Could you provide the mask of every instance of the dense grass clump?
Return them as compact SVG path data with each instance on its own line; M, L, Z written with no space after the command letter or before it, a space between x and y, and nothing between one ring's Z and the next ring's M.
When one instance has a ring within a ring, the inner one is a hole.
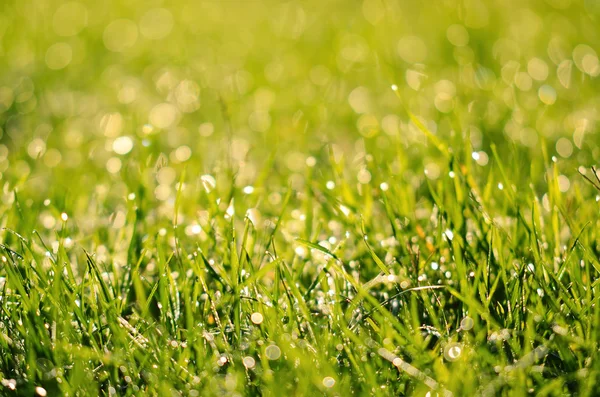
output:
M386 1L109 1L7 0L0 5L0 395L46 396L397 395L437 396L560 395L595 396L600 388L600 188L598 123L600 119L600 9L595 1Z

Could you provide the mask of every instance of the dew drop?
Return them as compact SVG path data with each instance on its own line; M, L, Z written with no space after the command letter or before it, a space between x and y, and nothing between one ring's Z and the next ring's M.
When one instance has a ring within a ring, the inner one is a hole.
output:
M251 321L255 324L261 324L263 321L263 316L261 313L257 312L256 312L251 315Z
M244 366L248 369L251 369L255 367L256 362L254 358L249 356L247 356L243 358L243 362Z
M322 382L323 384L326 388L330 388L334 386L336 382L334 378L330 377L325 377Z
M206 192L209 193L216 187L216 179L211 175L207 174L201 176L200 179Z
M456 361L460 356L462 352L462 348L459 344L453 343L449 344L444 350L444 354L445 358L449 361Z
M452 231L449 229L447 229L444 233L446 237L449 241L452 241L454 236Z
M281 351L279 347L276 345L268 345L270 346L266 347L265 352L266 357L270 360L275 360L279 359L281 355Z
M460 325L462 330L463 330L467 331L472 329L474 325L474 321L471 317L467 316L461 320L461 324Z

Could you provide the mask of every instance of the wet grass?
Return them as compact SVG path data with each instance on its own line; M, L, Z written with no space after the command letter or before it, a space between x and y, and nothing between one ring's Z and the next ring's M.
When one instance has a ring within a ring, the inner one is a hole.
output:
M476 1L440 3L437 7L372 0L348 3L201 2L191 5L66 3L50 1L4 3L0 23L0 395L157 395L161 396L262 395L441 395L565 395L594 396L600 387L599 328L600 261L598 143L598 10L592 2L511 2L508 6Z

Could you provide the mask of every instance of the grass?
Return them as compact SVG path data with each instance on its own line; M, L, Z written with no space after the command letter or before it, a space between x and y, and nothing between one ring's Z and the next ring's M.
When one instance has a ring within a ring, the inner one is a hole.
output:
M600 187L598 131L600 14L595 2L548 1L444 1L434 6L405 1L175 2L7 1L0 6L0 394L30 396L395 395L444 396L485 395L594 396L600 388L600 275Z

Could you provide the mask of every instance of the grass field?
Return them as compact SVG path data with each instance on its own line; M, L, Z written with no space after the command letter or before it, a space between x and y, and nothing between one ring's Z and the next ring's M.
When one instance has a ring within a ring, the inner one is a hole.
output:
M0 396L352 396L527 396L595 396L600 392L600 172L595 172L600 158L600 2L596 0L273 1L145 0L103 1L2 0L0 12Z

